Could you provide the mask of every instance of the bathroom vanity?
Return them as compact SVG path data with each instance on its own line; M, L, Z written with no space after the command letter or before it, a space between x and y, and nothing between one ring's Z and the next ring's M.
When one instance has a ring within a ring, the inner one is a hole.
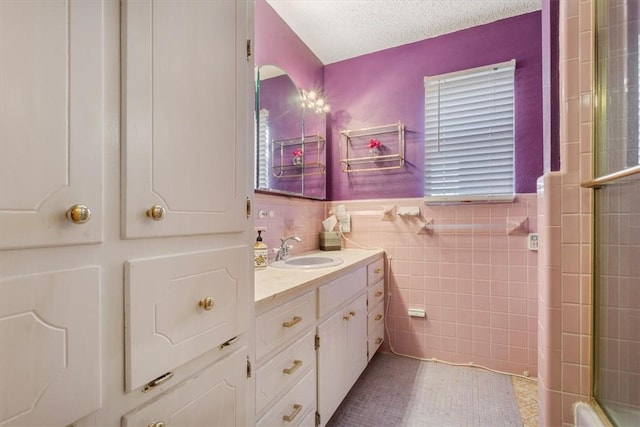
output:
M326 424L383 341L384 335L384 253L378 250L347 249L331 253L345 261L340 265L316 269L270 268L255 272L256 331L256 426L322 426ZM322 256L327 252L317 252L306 256Z

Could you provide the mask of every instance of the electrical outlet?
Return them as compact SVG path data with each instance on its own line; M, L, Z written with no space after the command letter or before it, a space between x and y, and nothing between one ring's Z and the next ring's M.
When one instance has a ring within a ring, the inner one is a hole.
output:
M351 220L350 214L344 214L339 218L339 222L340 230L344 233L348 233L351 231L350 222L350 218Z
M537 233L529 233L528 236L528 249L533 251L537 251L538 249L538 244L539 242Z

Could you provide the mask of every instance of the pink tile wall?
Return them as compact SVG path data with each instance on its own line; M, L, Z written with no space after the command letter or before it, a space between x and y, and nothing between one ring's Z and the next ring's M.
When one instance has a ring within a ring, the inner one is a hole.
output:
M260 193L255 193L253 211L256 227L267 228L262 234L263 240L268 246L271 260L275 257L272 249L280 246L282 237L295 235L301 238L302 242L289 241L295 247L290 251L292 255L311 251L319 248L319 233L322 227L321 222L325 217L325 203L320 201ZM260 218L260 211L264 212L264 218Z
M335 202L328 203L328 210L335 210L339 203L352 213L352 232L346 236L353 242L345 242L346 247L362 246L384 248L390 260L389 307L389 340L395 351L417 357L433 358L462 363L471 362L511 373L537 375L537 276L538 254L527 249L527 233L537 231L537 198L535 194L520 194L512 204L484 204L457 206L425 206L422 199L399 199ZM382 209L393 206L420 207L422 217L399 217L394 221L382 221ZM416 234L428 219L434 224L457 228L442 228L430 234ZM526 229L507 234L507 221L526 219ZM427 318L408 317L408 308L417 308L426 310Z
M579 186L580 182L591 179L592 125L592 43L591 0L560 2L560 121L561 171L547 174L539 180L538 199L539 207L540 247L538 313L538 347L540 426L573 425L572 404L577 401L589 399L591 387L590 375L591 365L591 257L592 191Z

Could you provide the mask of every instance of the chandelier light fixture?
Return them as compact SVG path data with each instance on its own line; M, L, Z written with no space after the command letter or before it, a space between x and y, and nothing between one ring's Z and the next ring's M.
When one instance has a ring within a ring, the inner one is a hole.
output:
M317 113L328 113L330 110L330 106L322 96L317 92L313 90L309 91L302 90L301 93L302 107L315 111Z

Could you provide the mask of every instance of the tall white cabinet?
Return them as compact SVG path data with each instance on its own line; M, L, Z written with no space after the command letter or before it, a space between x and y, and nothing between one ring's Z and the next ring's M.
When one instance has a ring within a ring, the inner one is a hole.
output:
M253 381L247 369L254 360L253 316L252 220L248 210L251 196L252 110L253 64L246 47L252 29L252 2L238 0L183 2L161 0L101 1L61 0L0 0L0 426L50 426L247 425L253 423Z

